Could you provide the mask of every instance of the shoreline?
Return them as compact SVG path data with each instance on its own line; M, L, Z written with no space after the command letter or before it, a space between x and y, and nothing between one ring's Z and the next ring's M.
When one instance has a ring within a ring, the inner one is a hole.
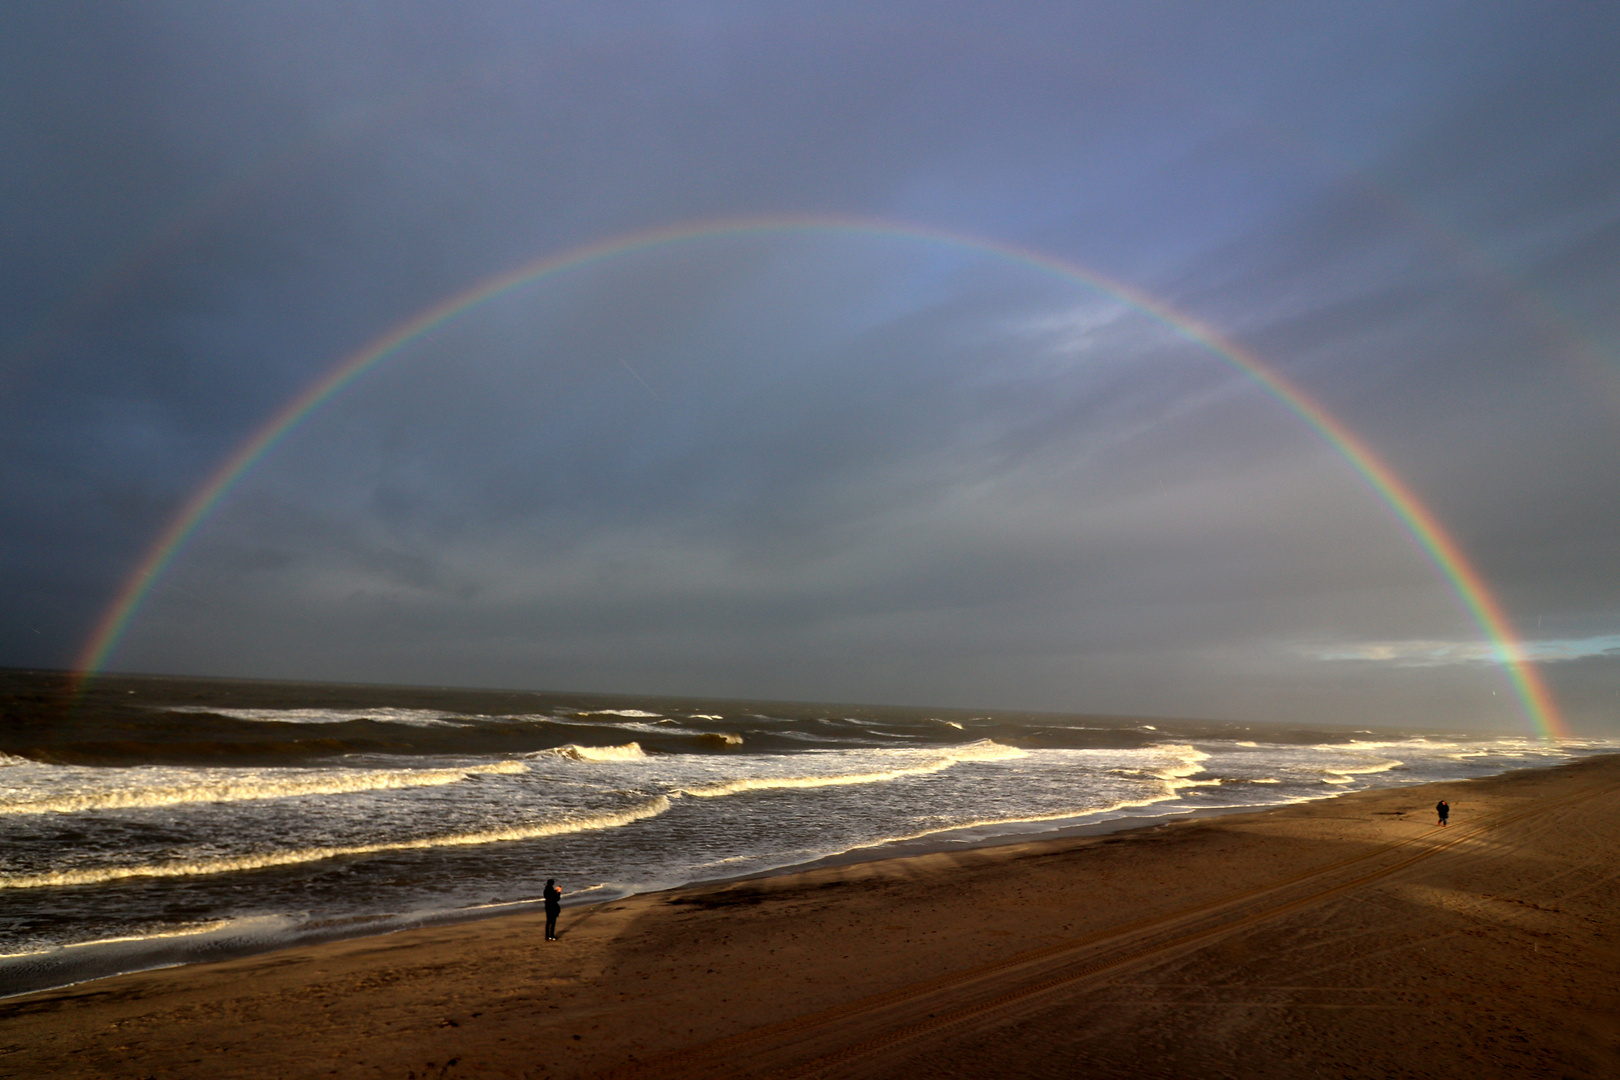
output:
M431 928L468 925L521 916L536 909L539 896L470 908L447 909L402 916L358 932L338 926L246 940L228 927L196 934L176 934L172 940L153 938L110 939L70 945L40 954L19 954L9 966L0 957L0 1003L41 992L71 989L114 977L272 955L289 950L380 938ZM1129 808L1120 816L1085 822L1083 817L957 827L921 836L866 845L804 861L741 874L697 879L655 889L564 903L565 910L588 908L632 899L791 876L820 869L1088 837L1110 836L1160 828L1173 823L1234 815L1263 814L1293 806L1332 801L1373 791L1406 790L1427 784L1396 784L1279 803L1170 809L1160 815L1144 812L1154 804ZM31 955L46 961L50 972L68 972L49 962L70 949L94 950L66 979L43 971L38 978L6 977L5 966L26 973ZM1520 770L1438 783L1486 780ZM981 836L957 839L954 834L983 832ZM1080 824L1065 825L1060 822L1082 820Z
M1606 898L1620 848L1620 755L1599 755L1556 766L1431 784L1372 789L1252 812L1180 819L1119 831L860 861L680 888L565 909L560 943L542 943L538 913L516 914L118 976L0 1002L0 1061L7 1070L64 1077L386 1075L452 1076L757 1075L835 1055L837 1076L956 1076L992 1068L1034 1075L1083 1058L1094 1076L1297 1075L1328 1065L1347 1075L1510 1076L1530 1067L1593 1076L1620 1064L1620 996L1610 984L1620 917ZM1449 829L1435 827L1429 807L1442 794L1457 808ZM1150 1043L1164 1067L1144 1074L1131 1062Z
M542 900L537 896L470 908L448 909L409 915L356 932L336 926L250 940L231 936L231 928L162 938L117 938L73 944L48 952L0 959L0 1004L35 993L71 989L114 977L272 955L289 950L381 938L422 929L468 925L521 916L535 910ZM1286 807L1341 799L1369 791L1407 789L1423 784L1396 784L1279 803L1168 809L1160 815L1144 812L1154 804L1128 808L1119 816L1084 822L1086 816L956 827L925 835L861 846L809 860L735 875L694 879L669 886L564 903L564 910L589 908L631 899L773 879L828 868L1088 837L1099 837L1159 828L1176 822L1276 811ZM6 966L26 973L29 955L54 960L69 949L94 949L77 973L59 981L55 974L7 978ZM983 832L975 838L956 838L954 834ZM1492 778L1500 773L1466 780Z
M63 946L51 952L0 957L0 1004L33 994L82 987L105 979L271 955L289 950L380 938L429 928L462 926L519 917L535 910L542 900L537 896L488 905L489 910L464 908L430 912L359 933L333 928L327 932L311 931L280 940L265 940L255 943L215 939L210 932L176 936L167 950L150 945L156 938L111 939ZM1357 792L1344 792L1315 799L1270 805L1192 808L1158 815L1132 814L1100 821L1021 832L994 833L975 840L945 840L951 833L973 831L980 827L953 828L919 837L859 847L810 860L737 875L695 879L668 887L564 903L564 910L580 910L631 899L773 879L825 868L1088 836L1102 836L1160 827L1179 820L1263 812L1286 806L1345 797ZM47 975L20 989L9 989L7 982L21 984L30 980L5 978L5 961L26 972L28 956L54 959L67 949L98 949L84 965L91 973L57 982ZM153 961L120 961L119 956L137 948Z

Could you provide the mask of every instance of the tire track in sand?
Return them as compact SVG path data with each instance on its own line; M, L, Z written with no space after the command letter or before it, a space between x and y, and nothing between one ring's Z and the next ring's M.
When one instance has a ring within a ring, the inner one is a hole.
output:
M1603 783L1555 800L1497 812L1468 827L1435 828L1295 875L1199 904L904 986L883 993L630 1064L601 1075L600 1080L630 1080L650 1076L809 1078L934 1032L965 1025L1063 988L1138 966L1146 966L1397 873L1432 856L1499 828L1601 795L1612 787ZM1392 858L1380 865L1334 881L1342 872ZM843 1044L827 1051L829 1041Z

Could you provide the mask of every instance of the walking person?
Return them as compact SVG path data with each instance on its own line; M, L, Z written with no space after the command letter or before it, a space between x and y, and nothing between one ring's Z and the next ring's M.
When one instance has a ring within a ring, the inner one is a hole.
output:
M547 880L543 893L546 916L545 940L550 941L559 940L556 931L556 924L560 911L561 890L557 888L554 878Z
M1438 818L1438 825L1443 826L1448 825L1449 811L1449 806L1448 802L1442 799L1437 803L1436 810Z

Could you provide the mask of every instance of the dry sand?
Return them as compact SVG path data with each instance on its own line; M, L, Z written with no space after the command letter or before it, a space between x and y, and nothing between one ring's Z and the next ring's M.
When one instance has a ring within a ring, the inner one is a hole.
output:
M1620 756L1481 780L1377 791L1255 814L1191 820L1134 832L862 863L564 910L561 942L547 945L534 915L424 930L117 978L0 1002L0 1074L23 1077L702 1077L1437 1077L1620 1077ZM1453 804L1452 825L1437 829L1431 807L1442 796Z

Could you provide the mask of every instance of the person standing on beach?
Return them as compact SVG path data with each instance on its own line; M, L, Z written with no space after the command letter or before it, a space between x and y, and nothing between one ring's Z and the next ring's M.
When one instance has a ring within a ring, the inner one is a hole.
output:
M556 931L556 922L560 912L561 890L556 887L555 879L548 879L543 894L546 917L545 940L551 941L559 940Z
M1448 825L1449 811L1449 804L1444 799L1437 803L1436 809L1438 817L1438 825L1443 826Z

